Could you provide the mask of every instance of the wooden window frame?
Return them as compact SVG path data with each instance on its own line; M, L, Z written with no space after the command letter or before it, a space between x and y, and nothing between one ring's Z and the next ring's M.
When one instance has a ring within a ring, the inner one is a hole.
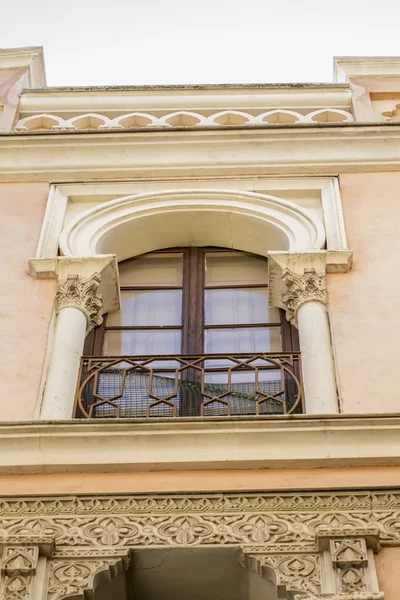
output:
M204 325L204 290L209 289L233 289L267 287L267 284L253 284L210 286L205 286L205 261L206 253L213 252L236 252L232 249L209 247L184 247L156 251L151 254L160 254L171 253L182 254L183 262L182 286L121 286L121 291L128 290L165 290L182 289L182 321L180 326L107 326L107 315L104 315L103 324L91 331L85 339L84 356L102 356L105 335L106 331L115 330L153 330L162 329L181 330L182 334L181 343L181 355L187 355L204 354L204 329L224 329L258 327L281 327L282 352L299 352L299 339L297 329L286 320L284 311L280 308L280 323L264 322L259 323L243 324Z

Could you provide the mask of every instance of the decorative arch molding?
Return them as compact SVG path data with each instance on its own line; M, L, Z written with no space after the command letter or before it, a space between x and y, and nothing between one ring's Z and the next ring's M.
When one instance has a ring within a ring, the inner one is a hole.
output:
M268 184L256 179L250 186L258 191L243 190L239 180L229 189L202 189L203 180L195 190L190 182L174 183L172 189L164 189L172 183L149 183L145 194L141 183L126 184L120 188L130 195L116 195L112 185L102 201L101 194L94 197L91 204L76 204L68 214L68 197L55 192L47 209L38 250L38 257L29 261L31 273L40 278L56 277L61 288L70 276L78 277L81 284L96 273L100 276L99 292L103 302L102 314L120 308L117 262L156 250L184 246L216 246L248 252L269 258L269 278L270 300L273 305L282 307L284 288L282 273L286 268L302 278L306 269L315 269L315 277L324 278L326 272L346 272L351 266L352 251L346 250L345 234L340 215L340 199L337 203L335 181L314 182L316 187L303 189L321 191L321 202L314 202L315 196L299 196L298 203L292 201L303 188L295 181L273 181ZM72 418L74 395L86 330L83 326L82 311L76 306L69 306L58 312L43 394L38 403L37 416L42 419ZM338 408L337 391L325 301L313 296L308 303L296 303L303 318L298 318L300 343L308 347L311 342L315 351L302 354L306 410L310 414L334 414ZM56 359L54 348L59 348L69 356L68 368ZM74 340L74 351L64 343L67 330ZM318 332L310 341L304 337L314 330ZM95 186L90 186L88 198L95 194ZM280 198L278 189L287 194L285 199ZM67 194L73 194L70 186Z
M202 190L171 190L131 195L106 202L87 211L69 224L62 232L60 238L60 248L63 255L70 256L116 253L119 260L161 248L184 245L217 245L256 253L263 256L273 249L297 252L320 250L325 243L325 232L322 223L309 212L290 201L266 194L232 190L206 189Z
M43 113L38 115L32 115L21 119L15 127L17 131L49 130L53 129L64 128L65 121L62 117L51 114Z
M42 600L67 600L67 598L77 600L85 600L89 597L93 598L93 594L97 588L102 584L110 581L129 568L130 560L130 551L121 549L120 556L100 556L97 558L72 558L65 560L53 560L49 562L48 577L48 590L47 597Z
M15 126L15 131L32 131L40 129L69 130L116 128L140 128L163 127L167 128L176 127L214 127L277 124L287 124L325 122L353 122L354 118L350 112L336 108L324 107L309 113L283 108L268 110L258 114L237 110L224 110L211 114L185 110L176 111L163 115L141 112L126 113L113 118L99 113L79 113L68 119L61 117L63 116L43 113L30 115L19 120Z

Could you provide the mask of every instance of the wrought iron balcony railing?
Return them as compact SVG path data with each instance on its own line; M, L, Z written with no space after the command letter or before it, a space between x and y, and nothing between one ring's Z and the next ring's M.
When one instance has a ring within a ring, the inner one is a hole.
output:
M261 416L300 413L305 412L301 376L300 353L244 353L238 354L179 355L102 357L82 358L75 407L75 418L121 418L243 416Z

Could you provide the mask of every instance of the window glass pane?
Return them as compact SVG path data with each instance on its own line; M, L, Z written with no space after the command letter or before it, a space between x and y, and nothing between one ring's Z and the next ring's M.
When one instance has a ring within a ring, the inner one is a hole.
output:
M107 318L107 326L134 326L181 325L182 303L182 290L138 290L136 291L121 291L121 310L110 313Z
M183 258L181 254L175 253L167 254L151 254L132 259L119 263L119 268L120 282L121 286L178 286L182 285Z
M106 331L105 336L103 354L108 356L131 355L152 355L175 354L180 354L181 350L181 330L152 330L130 331Z
M270 327L268 328L213 329L208 329L204 331L205 347L205 353L224 353L257 352L275 352L282 351L280 327Z
M248 324L264 322L280 322L280 314L278 308L268 306L268 292L267 288L249 288L245 289L213 289L205 290L205 325L226 324Z
M230 252L215 253L211 252L206 254L205 277L205 285L210 287L224 285L228 286L235 285L267 284L268 275L267 258L249 255L244 253Z

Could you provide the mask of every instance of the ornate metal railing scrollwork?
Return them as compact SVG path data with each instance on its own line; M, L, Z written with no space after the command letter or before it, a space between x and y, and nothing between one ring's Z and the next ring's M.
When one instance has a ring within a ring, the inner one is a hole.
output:
M131 418L170 417L263 416L304 412L304 402L301 375L300 353L238 353L232 354L133 356L112 357L108 356L82 358L75 407L75 418Z

